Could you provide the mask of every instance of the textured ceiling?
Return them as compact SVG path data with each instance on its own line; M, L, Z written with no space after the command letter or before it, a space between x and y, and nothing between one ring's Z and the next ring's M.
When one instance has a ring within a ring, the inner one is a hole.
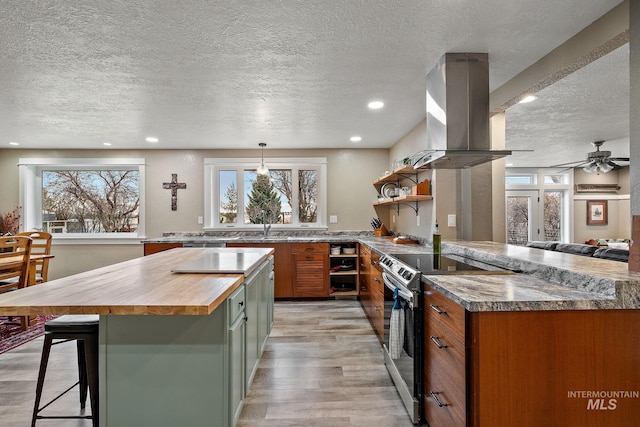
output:
M481 51L490 53L490 89L495 89L618 4L620 0L452 0L402 0L235 1L182 0L178 2L144 0L94 1L5 0L0 3L0 148L14 140L23 148L104 148L103 142L110 142L113 148L150 148L146 135L160 138L153 148L256 148L262 140L271 148L294 148L389 147L425 118L425 75L445 52ZM525 120L531 114L514 110L514 125L508 125L509 149L531 144L539 147L565 139L568 131L547 129L550 115L540 111L533 115L541 121ZM590 140L624 138L626 131L593 128L571 138L586 146L575 153L591 151ZM371 99L383 99L387 105L380 111L369 111L365 106ZM554 95L557 84L544 90L563 102L567 94ZM552 115L578 113L564 106ZM351 135L362 135L363 141L357 144L348 141Z
M538 98L535 102L514 105L506 111L507 135L507 148L514 150L533 150L533 152L514 153L506 162L522 167L547 166L586 159L588 152L596 151L591 141L606 140L601 150L611 151L613 157L629 157L629 44L625 45L537 93Z

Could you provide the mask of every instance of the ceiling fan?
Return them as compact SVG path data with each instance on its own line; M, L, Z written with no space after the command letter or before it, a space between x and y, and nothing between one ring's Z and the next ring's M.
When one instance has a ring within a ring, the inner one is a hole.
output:
M611 151L599 151L605 140L600 140L591 143L596 147L596 151L587 153L587 157L586 160L577 161L551 166L554 167L562 167L566 166L572 168L582 167L585 172L592 173L600 171L606 173L612 170L617 170L623 167L614 162L627 162L631 159L627 157L611 157Z

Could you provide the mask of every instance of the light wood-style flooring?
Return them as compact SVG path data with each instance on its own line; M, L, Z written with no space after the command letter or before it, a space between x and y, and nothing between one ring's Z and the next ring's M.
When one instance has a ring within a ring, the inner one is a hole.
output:
M285 427L294 426L317 427L377 426L411 427L412 424L386 370L380 345L358 301L350 300L314 302L276 302L275 324L251 388L246 398L238 427ZM30 425L38 369L42 345L42 337L0 356L0 427L24 427ZM77 379L74 342L56 346L52 351L43 400L63 390ZM48 413L80 414L76 387L69 395L48 408ZM76 427L92 425L89 420L38 420L37 427Z
M386 370L380 345L359 303L352 300L276 303L275 324L263 355L253 384L246 398L238 427L285 427L294 426L317 427L340 427L355 426L362 427L413 426Z

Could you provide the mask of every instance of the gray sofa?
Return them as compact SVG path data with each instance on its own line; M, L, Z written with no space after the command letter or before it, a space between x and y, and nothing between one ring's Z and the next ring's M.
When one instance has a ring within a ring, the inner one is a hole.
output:
M575 243L567 243L540 241L530 241L525 245L528 247L566 253L592 257L596 258L613 260L623 262L628 262L629 251L625 249L617 249L605 247L599 247L591 245Z

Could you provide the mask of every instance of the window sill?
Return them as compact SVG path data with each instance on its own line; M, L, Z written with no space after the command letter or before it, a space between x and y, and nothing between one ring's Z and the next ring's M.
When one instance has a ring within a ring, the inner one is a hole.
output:
M134 236L106 236L100 235L78 236L67 236L59 234L53 234L52 245L119 245L142 244L142 241L147 237L138 235Z

